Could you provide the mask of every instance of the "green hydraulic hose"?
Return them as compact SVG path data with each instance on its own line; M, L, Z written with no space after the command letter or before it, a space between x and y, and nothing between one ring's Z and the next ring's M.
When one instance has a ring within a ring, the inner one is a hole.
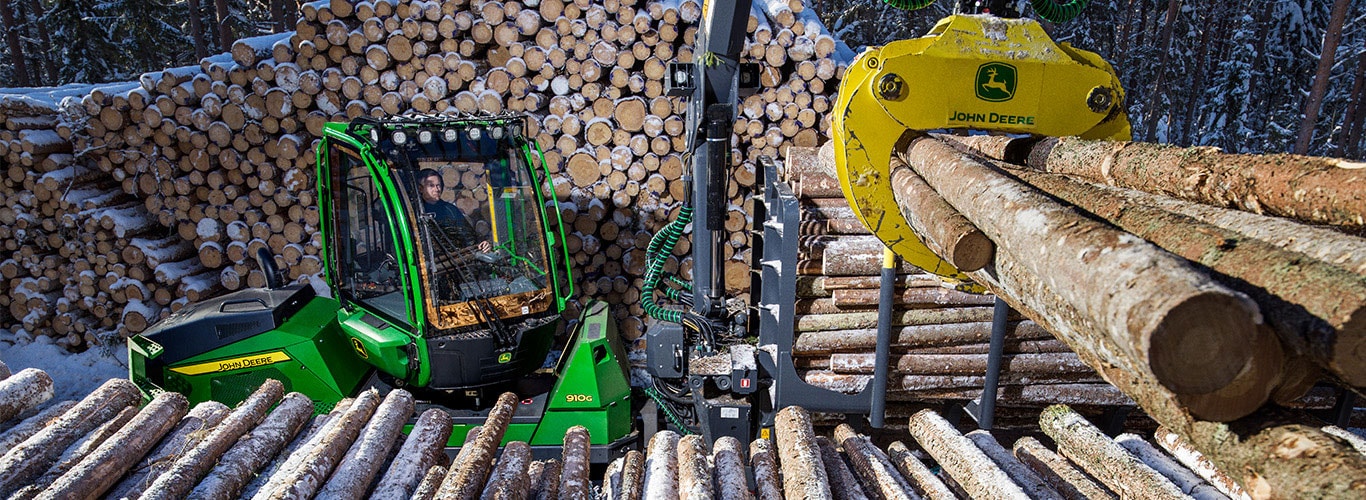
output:
M883 0L884 3L900 10L917 10L928 6L932 4L935 0Z
M649 316L660 320L678 323L682 320L683 311L671 309L656 303L654 295L664 274L663 267L668 254L676 245L683 232L685 226L691 222L693 208L684 206L680 211L678 217L652 238L646 252L647 266L642 292L642 307Z
M1049 21L1056 23L1061 23L1069 21L1077 17L1087 5L1090 0L1030 0L1030 4L1039 16Z

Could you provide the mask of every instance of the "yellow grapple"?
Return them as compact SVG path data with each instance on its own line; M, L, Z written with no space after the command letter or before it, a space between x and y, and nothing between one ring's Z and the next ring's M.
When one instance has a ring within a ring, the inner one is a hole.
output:
M927 36L867 49L850 65L840 86L832 126L836 164L844 195L863 224L900 256L916 266L953 281L968 283L968 277L925 247L909 227L893 199L889 162L902 138L917 131L956 128L1049 136L1077 136L1090 139L1130 140L1130 126L1123 110L1124 92L1111 66L1096 54L1053 42L1036 21L1025 19L1003 19L985 15L954 15L941 20Z

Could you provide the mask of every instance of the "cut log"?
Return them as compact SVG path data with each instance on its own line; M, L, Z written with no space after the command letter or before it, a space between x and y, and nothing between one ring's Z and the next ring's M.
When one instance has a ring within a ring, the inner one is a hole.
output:
M589 473L589 459L590 437L587 428L577 425L572 427L565 433L562 450L562 465L560 483L560 494L569 498L587 498L591 496L592 488Z
M1041 429L1057 442L1060 453L1072 460L1109 488L1123 497L1132 498L1186 498L1185 494L1169 480L1127 452L1084 418L1065 405L1057 405L1047 408L1040 416Z
M892 345L894 349L936 346L947 346L989 342L991 325L990 321L952 322L953 317L949 317L941 323L906 326L892 329ZM860 329L856 330L836 330L803 332L796 339L793 349L794 355L823 354L835 351L849 351L870 350L876 346L876 329ZM1008 341L1042 339L1051 337L1048 332L1031 321L1007 323L1006 337Z
M938 414L930 410L921 410L910 417L909 424L910 433L916 440L953 479L957 483L974 498L1003 498L1028 499L1028 495L1003 471L988 457L977 448L972 441L965 437Z
M277 486L263 488L255 497L265 499L308 498L320 489L348 450L353 444L381 401L377 391L371 389L360 394L346 411L337 417L337 421L320 440L318 445L309 450L297 467L289 471L280 470L270 481Z
M1036 276L1049 276L1050 288L1084 317L1089 318L1129 356L1144 361L1161 383L1177 392L1197 394L1212 392L1230 383L1249 361L1253 353L1245 334L1252 331L1259 317L1256 305L1244 295L1221 286L1186 262L1143 241L1084 217L1000 173L965 156L937 139L915 139L905 154L914 171L997 244L997 254L1010 253ZM1099 293L1089 287L1099 284L1125 283L1118 293ZM1083 278L1063 278L1059 273L1084 272ZM1036 221L1032 224L1004 223L1006 219Z
M887 457L863 436L858 435L848 424L841 424L834 430L834 439L844 451L864 490L872 493L872 497L887 500L915 498L910 486Z
M155 448L145 455L120 481L109 490L108 498L138 498L148 485L149 486L185 452L191 449L231 412L230 408L223 404L215 401L206 401L197 405L178 421L168 435L157 444Z
M96 498L104 493L143 457L188 411L188 402L180 393L164 392L155 398L131 420L73 468L63 475L35 498L41 499Z
M528 475L528 467L531 460L531 451L529 446L526 442L518 441L508 442L504 448L485 488L480 498L491 500L519 500L527 498L530 488L530 479Z
M755 487L755 497L759 500L781 500L783 496L783 490L777 462L777 453L772 440L760 438L750 443L750 459L754 477Z
M560 460L552 459L534 462L529 468L528 473L532 485L527 497L531 500L553 500L559 498L559 479L561 471ZM633 490L625 490L624 498L631 498L629 493L634 491L638 500L640 490L637 488ZM643 463L643 456L637 450L632 450L627 454L635 453Z
M705 443L701 435L693 434L682 437L679 441L677 449L678 459L678 466L679 500L708 500L712 499L713 477L712 467L708 460Z
M0 458L0 496L8 496L38 477L52 465L70 445L95 428L114 417L124 409L140 401L140 393L130 380L123 379L110 379L48 426L21 443L13 447Z
M889 445L888 450L889 457L898 470L917 494L929 500L954 500L958 497L918 458L900 441L895 441Z
M393 462L375 488L371 498L378 500L399 500L408 498L423 478L424 473L439 462L439 458L444 460L444 447L452 431L450 414L438 409L430 409L422 413L398 452Z
M1243 489L1241 485L1235 481L1201 453L1193 448L1185 439L1163 427L1159 427L1154 434L1154 438L1157 443L1185 466L1229 498L1237 500L1247 500L1251 498Z
M440 487L443 478L447 476L448 469L444 466L438 465L434 465L426 472L421 481L415 489L411 499L416 500L430 500L435 497L436 492Z
M415 403L412 394L405 390L397 389L390 392L376 410L366 427L319 491L319 496L326 498L366 498L367 490L379 469L390 454L390 450L414 410Z
M502 393L492 408L475 443L465 443L471 449L468 458L449 474L436 495L438 499L470 498L477 495L483 488L491 471L493 459L513 414L519 403L519 399L514 393Z
M345 398L337 403L328 414L315 416L308 429L289 444L285 450L275 459L248 485L242 496L255 498L258 493L270 491L292 471L297 468L310 453L339 423L340 419L355 402L355 398Z
M1061 500L1062 496L1002 446L988 431L982 430L969 432L965 436L969 439L1033 499L1054 499Z
M1044 446L1035 438L1027 436L1016 441L1014 448L1014 456L1030 468L1064 498L1071 500L1094 500L1117 499L1118 497L1085 473L1074 466L1071 462Z
M812 425L810 416L803 408L790 406L780 410L774 419L775 434L782 474L784 495L788 500L801 499L833 499L831 487Z
M242 490L290 441L307 423L313 411L313 402L302 393L292 392L285 396L270 414L258 425L226 451L206 477L192 491L190 496L196 498L237 498Z
M678 446L679 436L673 431L665 430L656 433L649 441L645 458L642 498L677 498L679 485L677 472L678 466Z
M44 371L36 368L27 368L0 381L0 422L5 422L28 410L48 401L53 397L54 393L52 378Z
M917 174L899 159L893 158L890 166L894 196L902 214L910 227L928 249L962 271L975 271L989 264L995 251L995 245L985 234L965 218L941 197Z
M1145 464L1154 469L1176 485L1184 493L1194 498L1202 500L1216 500L1227 499L1227 497L1195 474L1164 454L1141 437L1131 433L1125 433L1115 437L1114 441Z
M712 448L711 462L714 466L715 489L716 495L719 500L750 500L754 498L750 491L746 477L743 444L737 439L730 436L724 436L717 439Z
M24 419L19 423L0 434L0 456L2 456L14 447L41 431L62 416L67 411L76 405L76 401L67 400L51 405L34 415Z
M218 460L239 438L253 429L262 421L270 407L280 401L283 395L283 386L278 380L268 379L249 396L201 441L191 450L178 458L173 465L150 485L140 498L145 500L160 499L168 500L185 497L211 469Z

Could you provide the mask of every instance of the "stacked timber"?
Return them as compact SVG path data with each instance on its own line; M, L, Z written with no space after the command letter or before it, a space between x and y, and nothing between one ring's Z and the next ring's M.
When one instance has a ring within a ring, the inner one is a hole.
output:
M876 323L883 244L863 227L844 198L835 171L831 147L820 148L791 148L781 173L791 185L802 206L802 242L798 251L798 298L793 360L809 384L850 393L861 391L871 379L875 363ZM994 296L963 292L947 286L937 277L903 262L897 274L890 359L889 416L905 417L928 404L978 399L984 387ZM1049 404L1068 403L1096 413L1107 407L1129 407L1135 403L1105 381L1064 344L1034 322L1014 315L1008 323L998 398L999 427L1037 428L1034 415Z
M568 238L566 244L582 296L608 300L627 338L635 339L643 329L639 300L646 242L679 209L683 196L684 100L663 95L666 64L691 59L703 3L697 0L562 0L516 1L328 0L304 3L294 32L237 40L230 52L205 58L195 65L147 73L131 84L80 92L59 117L55 102L26 114L6 112L5 153L21 160L8 162L6 206L24 206L23 217L0 213L8 232L11 218L26 228L24 234L1 235L7 295L26 297L25 305L6 312L5 323L42 335L95 328L133 334L184 303L266 282L253 260L257 248L270 248L290 280L305 281L321 272L314 149L325 122L404 113L528 112L530 133L544 150ZM747 283L748 223L758 155L781 156L789 145L813 146L824 140L834 90L852 52L832 37L801 1L759 0L749 14L742 60L764 63L758 92L742 101L734 129L735 153L726 194L730 209L725 249L727 284L736 293ZM44 209L35 184L45 190L78 188L84 208ZM666 269L690 275L689 244L678 246ZM57 326L59 299L70 294L78 312ZM463 207L467 211L487 193L477 189ZM55 128L63 141L49 134L21 131ZM61 287L80 280L79 294Z
M904 430L877 441L844 424L820 433L812 415L796 406L777 412L772 438L745 443L726 436L713 443L666 429L609 464L602 477L590 476L590 431L577 425L567 431L557 458L533 459L526 442L502 441L519 399L511 393L500 395L482 426L472 429L453 460L444 450L452 429L448 414L435 408L414 416L414 399L407 391L363 392L315 416L312 401L270 379L233 408L211 401L190 408L182 396L167 392L144 404L130 381L113 379L79 401L52 402L53 384L43 371L31 368L10 375L0 364L0 492L10 498L527 498L645 498L860 498L1089 498L1150 497L1242 498L1261 495L1263 486L1222 468L1180 436L1166 428L1108 437L1073 409L1060 404L1033 415L1042 433L1024 437L1007 447L998 434L962 430L933 411L923 410L903 418ZM1352 485L1348 479L1328 479L1296 493L1330 493ZM1296 473L1307 479L1318 469L1331 469L1341 457L1319 456L1312 467ZM1361 444L1358 435L1332 426L1321 430ZM416 421L406 436L402 425ZM1282 445L1266 442L1268 452Z

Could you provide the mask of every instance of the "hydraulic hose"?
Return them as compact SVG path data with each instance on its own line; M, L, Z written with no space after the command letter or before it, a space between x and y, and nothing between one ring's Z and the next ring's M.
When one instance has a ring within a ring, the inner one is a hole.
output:
M1049 21L1056 23L1061 23L1069 21L1077 17L1087 5L1090 0L1030 0L1030 4L1039 16Z
M680 324L684 311L666 307L656 302L655 295L665 274L663 268L668 255L676 245L687 224L691 222L693 211L691 206L684 206L680 211L678 217L652 238L646 252L646 271L642 292L642 307L649 316L661 320Z

